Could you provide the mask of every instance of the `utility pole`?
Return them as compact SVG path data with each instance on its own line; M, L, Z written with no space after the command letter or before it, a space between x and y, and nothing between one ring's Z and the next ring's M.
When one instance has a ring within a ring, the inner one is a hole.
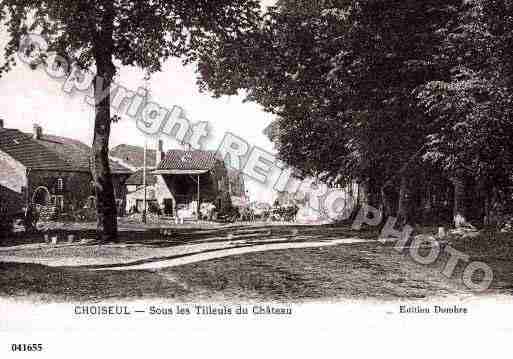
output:
M143 155L143 185L144 191L143 204L142 221L145 225L147 222L147 217L146 213L147 209L147 185L146 181L147 167L147 140L145 136L144 150Z
M143 153L143 191L144 189L143 206L142 221L145 225L147 222L147 180L146 182L147 176L147 137L145 136L144 148ZM149 98L148 90L149 92L149 87L150 77L149 72L146 72L144 79L144 87L146 91L146 102Z
M197 178L197 219L199 222L200 218L200 175L198 175Z

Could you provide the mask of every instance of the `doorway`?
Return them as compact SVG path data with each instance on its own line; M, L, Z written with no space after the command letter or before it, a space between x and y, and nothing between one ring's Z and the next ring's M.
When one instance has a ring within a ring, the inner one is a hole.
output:
M174 203L172 199L164 199L163 203L164 205L164 215L168 216L172 216L173 215Z
M43 186L39 186L35 191L33 195L32 200L33 204L38 205L45 207L49 205L50 201L50 194L49 190L45 187Z

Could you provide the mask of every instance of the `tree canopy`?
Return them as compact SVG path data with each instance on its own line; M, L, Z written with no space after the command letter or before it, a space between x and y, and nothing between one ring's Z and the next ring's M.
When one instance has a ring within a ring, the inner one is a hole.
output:
M241 88L248 93L247 99L261 104L279 117L270 132L283 160L308 174L343 183L356 181L367 186L370 202L392 213L407 216L418 192L430 192L425 184L431 180L440 188L454 180L474 183L478 187L499 186L506 191L511 179L511 118L510 111L512 23L506 15L512 10L508 1L396 1L390 0L305 2L307 1L281 1L267 12L261 28L240 39L219 44L216 51L201 59L200 80L204 88L217 95L234 93ZM456 205L455 212L464 211Z

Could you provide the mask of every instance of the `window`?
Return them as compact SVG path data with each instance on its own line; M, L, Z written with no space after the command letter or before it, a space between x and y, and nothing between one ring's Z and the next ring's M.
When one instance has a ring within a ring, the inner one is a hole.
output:
M57 192L62 192L64 189L64 180L62 178L58 178L56 184L56 188Z
M63 211L64 209L64 196L62 195L53 195L51 198L51 204L57 208L58 210Z

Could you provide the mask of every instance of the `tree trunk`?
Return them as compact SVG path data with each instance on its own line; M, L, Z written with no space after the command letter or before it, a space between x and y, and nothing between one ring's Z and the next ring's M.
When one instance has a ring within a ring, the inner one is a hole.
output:
M433 212L433 196L432 192L433 188L431 181L425 184L424 189L420 194L419 192L420 198L420 205L418 213L418 217L421 220L422 224L431 224L435 223L432 218Z
M104 242L117 241L117 217L113 184L109 162L109 139L111 126L110 103L110 87L114 72L114 67L111 62L111 59L96 59L97 67L97 74L94 81L95 111L94 136L92 149L93 153L92 173L95 186L97 203L97 225L98 239Z
M413 225L412 206L412 193L410 184L409 177L402 174L400 183L399 200L397 215L399 225L402 226L407 225L405 224Z
M362 184L362 193L361 204L366 204L378 209L380 208L380 190L376 183L374 179L370 178Z
M470 225L467 220L467 210L466 187L466 181L464 176L458 175L450 179L454 187L454 197L453 218L454 224L456 228L466 227Z
M393 187L393 186L389 184L385 184L381 189L381 193L383 205L383 221L387 222L385 221L390 217L396 216L397 208L396 204L398 199L397 193Z
M487 192L485 199L484 210L484 217L483 222L484 226L489 227L493 226L492 209L492 205L493 201L492 197L489 192L488 194Z
M485 202L485 215L484 224L489 227L492 227L496 229L501 227L505 221L504 210L506 206L501 196L497 187L490 183L489 187Z

